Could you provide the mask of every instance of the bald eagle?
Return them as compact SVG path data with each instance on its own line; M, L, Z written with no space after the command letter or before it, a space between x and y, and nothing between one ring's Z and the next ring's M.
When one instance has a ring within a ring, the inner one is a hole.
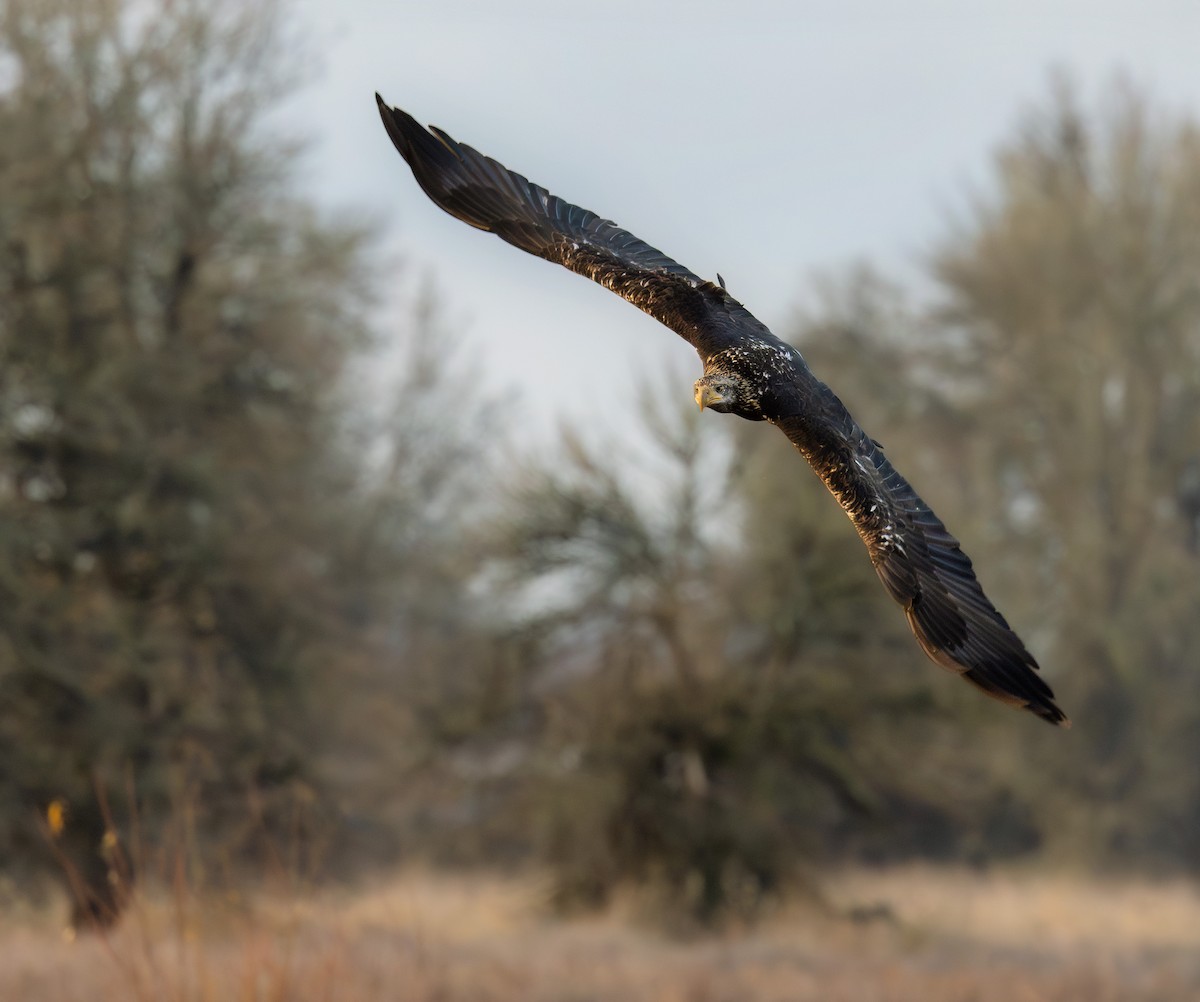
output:
M426 129L406 113L375 96L387 134L429 198L448 213L527 252L567 267L616 293L682 336L698 352L705 370L693 389L698 406L778 426L809 463L852 521L886 590L903 608L915 638L934 663L959 674L991 696L1056 724L1070 726L1032 656L984 593L961 546L885 456L881 446L863 431L833 391L813 374L798 350L775 336L720 285L705 280L609 220L567 202L436 128Z

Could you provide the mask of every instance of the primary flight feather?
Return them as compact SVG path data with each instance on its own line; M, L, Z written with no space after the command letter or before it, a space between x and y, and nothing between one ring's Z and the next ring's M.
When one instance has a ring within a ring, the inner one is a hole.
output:
M612 222L565 201L435 128L427 129L376 95L379 111L390 138L426 194L446 212L525 251L564 266L612 290L678 333L698 351L705 371L694 387L699 406L777 425L803 455L851 519L884 586L904 610L913 633L930 658L1003 702L1027 709L1051 723L1069 725L1030 653L985 595L957 541L883 454L882 448L862 430L836 395L813 374L798 350L778 339L719 285L708 282Z

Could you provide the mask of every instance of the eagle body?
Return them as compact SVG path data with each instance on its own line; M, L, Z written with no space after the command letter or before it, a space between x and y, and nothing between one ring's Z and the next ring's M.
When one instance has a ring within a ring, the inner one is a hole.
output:
M886 590L901 607L919 644L934 662L964 677L989 695L1056 724L1069 725L1030 652L985 595L960 544L885 456L882 447L863 431L833 391L813 374L798 350L776 337L720 284L706 281L611 221L568 202L432 126L429 130L376 95L380 115L392 142L429 198L448 213L525 251L565 267L609 289L672 329L696 349L705 370L693 389L700 407L776 425L802 454L853 523Z

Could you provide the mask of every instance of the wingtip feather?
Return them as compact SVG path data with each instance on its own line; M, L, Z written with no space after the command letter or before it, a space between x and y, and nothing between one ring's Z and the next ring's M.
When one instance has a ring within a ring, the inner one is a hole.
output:
M1027 704L1027 708L1049 723L1069 730L1072 726L1072 721L1056 704L1052 702L1037 705Z

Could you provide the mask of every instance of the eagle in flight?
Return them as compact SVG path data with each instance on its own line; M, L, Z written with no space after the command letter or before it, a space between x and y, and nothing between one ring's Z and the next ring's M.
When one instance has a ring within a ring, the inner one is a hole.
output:
M705 371L694 387L698 406L777 426L806 459L852 521L886 590L903 608L913 633L929 658L1007 704L1028 709L1050 723L1070 725L1029 651L985 595L960 544L885 457L881 446L863 431L834 392L814 375L798 350L777 338L721 285L706 281L611 221L569 203L436 128L427 129L402 110L390 107L375 95L386 132L429 198L446 212L529 253L564 266L608 288L676 332L697 350Z

